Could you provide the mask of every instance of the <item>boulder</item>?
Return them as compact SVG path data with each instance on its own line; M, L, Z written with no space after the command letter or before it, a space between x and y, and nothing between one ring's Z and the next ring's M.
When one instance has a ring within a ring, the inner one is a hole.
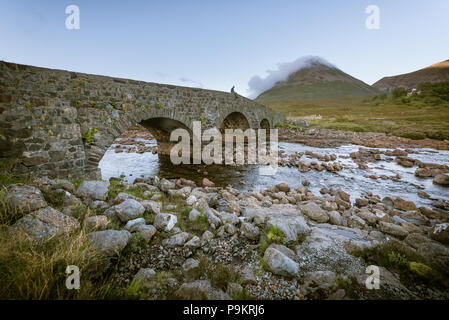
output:
M377 216L369 211L369 210L365 208L355 213L358 216L364 220L370 225L375 225L377 220Z
M290 190L290 188L288 184L284 182L282 182L276 185L277 190L278 190L282 192L288 193Z
M421 213L425 216L430 219L441 219L441 214L438 212L426 207L420 207L419 209Z
M247 265L247 266L244 267L240 274L241 276L241 281L243 285L250 284L255 284L257 283L257 279L252 268L252 267Z
M186 248L195 249L201 246L201 240L198 236L194 236L192 239L185 243L185 245L184 245Z
M150 200L144 200L140 202L143 206L144 207L146 212L154 214L156 214L156 215L160 213L161 207L160 203Z
M282 250L281 246L276 247L271 244L265 251L263 259L266 263L270 271L278 275L289 277L293 277L297 275L299 271L299 265L293 260L285 254L286 250ZM288 248L284 247L285 249L289 250Z
M416 210L417 209L414 203L410 201L406 201L401 198L397 197L399 198L395 198L394 203L394 208L399 210L408 211Z
M202 182L202 186L205 187L215 187L215 183L214 183L208 179L207 178L203 178Z
M307 216L311 219L319 223L324 223L328 221L329 217L324 210L315 203L314 202L310 202L304 205L300 205L299 208L303 214Z
M194 221L195 221L201 216L201 212L197 211L199 210L193 209L192 209L189 214L189 220L193 222Z
M241 231L243 235L247 238L251 240L255 240L259 239L259 236L260 232L258 227L250 223L244 222L241 226Z
M341 190L337 190L339 191L337 193L340 198L344 201L350 203L350 195L347 193Z
M162 191L167 192L171 189L175 189L176 186L175 183L168 180L164 178L160 180L159 187Z
M141 268L136 274L134 277L134 279L135 281L144 282L151 280L156 274L156 273L153 269L149 268Z
M382 221L380 221L379 224L379 230L390 235L397 237L401 239L404 239L409 233L406 229L400 226L390 223Z
M445 186L449 186L449 175L445 174L437 174L434 178L433 183L438 185Z
M208 220L209 224L216 226L221 225L222 222L221 221L219 217L215 214L215 210L211 208L206 208L204 212L204 213Z
M13 185L8 186L4 195L3 199L6 205L6 207L13 211L20 213L25 214L47 207L47 204L45 200L43 195L40 190L32 186L22 185L17 185L13 184Z
M105 200L107 199L108 189L110 184L109 181L83 181L80 185L77 190L77 193L79 196L88 197L93 200Z
M189 258L183 263L182 268L183 272L188 274L196 270L198 270L199 266L199 261L192 258Z
M178 233L162 241L162 245L165 246L170 247L181 246L185 244L189 237L189 233L185 232L180 232L182 233Z
M196 196L194 195L190 195L186 200L187 205L193 205L196 201Z
M143 205L137 201L132 199L128 199L123 202L108 209L104 213L104 214L111 217L115 216L119 218L122 222L126 222L130 220L136 219L137 217L145 212L145 209Z
M355 202L355 205L360 208L363 207L367 206L369 204L369 200L367 199L357 198Z
M104 210L110 207L110 206L107 202L100 200L94 200L90 205L91 208L95 210Z
M221 290L213 288L208 280L197 280L193 282L185 283L174 293L175 297L181 300L205 300L203 299L212 300L229 300L231 299L226 293Z
M154 222L154 226L159 230L167 232L171 231L176 224L177 222L177 216L172 214L164 213L160 213L155 217Z
M148 243L156 233L156 229L154 226L150 225L141 225L143 224L136 226L136 232L140 234Z
M340 213L336 211L330 211L326 214L329 216L329 223L336 225L342 225L342 218Z
M430 169L428 168L417 168L414 174L418 177L431 177L432 175L432 173Z
M56 235L67 232L72 232L81 226L75 218L66 215L50 207L47 207L33 212L19 219L13 226L13 228L21 230L28 234L32 238L37 240L49 238Z
M104 231L100 231L94 232L87 234L88 239L93 247L98 250L102 253L107 256L111 256L122 251L126 246L131 236L130 232L126 230L119 230L121 231L113 230L106 230Z
M202 234L201 239L203 241L207 241L214 238L214 234L211 231L207 230Z
M126 224L124 228L124 229L129 231L130 232L134 232L136 231L138 226L143 225L145 225L145 219L143 218L136 218L138 219L129 220Z
M143 201L141 199L137 197L130 194L123 192L121 192L113 199L112 204L119 204L129 199L131 199L141 202L139 201Z

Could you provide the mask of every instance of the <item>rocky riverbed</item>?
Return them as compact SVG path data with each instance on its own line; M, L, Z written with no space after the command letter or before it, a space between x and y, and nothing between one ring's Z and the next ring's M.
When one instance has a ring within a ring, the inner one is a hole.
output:
M131 183L115 179L108 181L83 181L77 187L69 181L41 178L28 185L9 185L4 196L5 201L24 215L10 227L16 232L23 231L33 239L41 241L59 234L75 232L83 225L88 225L87 238L93 250L97 250L110 259L109 267L103 272L110 276L111 284L118 289L126 289L138 282L139 297L147 299L177 298L182 299L200 298L217 299L245 298L268 299L448 299L447 269L449 265L449 214L447 202L440 208L417 207L414 203L398 198L382 197L372 194L353 199L349 190L329 189L316 196L305 186L293 188L284 182L256 191L240 191L230 186L217 188L208 178L203 178L201 185L187 179L160 179L155 176L150 178L138 178ZM380 269L380 289L367 290L365 283L367 278L366 269L368 265L378 265ZM44 195L51 190L61 195L62 201L57 209L51 207ZM88 214L79 216L79 208L84 205L89 208Z
M448 151L419 147L413 144L375 144L377 148L351 144L345 140L316 147L284 142L279 145L279 167L275 176L260 176L257 166L239 167L209 166L166 167L157 161L156 142L151 136L138 130L131 130L113 144L100 164L104 181L73 181L44 178L7 186L2 195L3 208L18 214L6 229L14 234L25 233L31 241L45 242L60 235L81 234L89 244L90 250L104 256L107 263L100 268L100 281L106 281L117 291L137 299L429 299L449 299L449 222ZM380 289L367 289L368 266L377 266L380 273Z

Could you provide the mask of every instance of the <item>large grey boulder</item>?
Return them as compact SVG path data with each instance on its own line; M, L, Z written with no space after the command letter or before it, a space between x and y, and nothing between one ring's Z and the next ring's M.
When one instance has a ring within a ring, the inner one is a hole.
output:
M149 200L144 200L140 202L144 207L146 212L152 213L155 214L159 214L161 209L161 204L155 201Z
M80 196L86 196L94 200L105 200L107 199L108 189L110 184L109 181L85 181L80 184L80 185L77 190L77 194Z
M357 229L353 229L331 225L321 225L324 227L314 227L304 241L296 247L297 260L299 261L301 267L301 271L307 272L311 272L319 270L329 270L338 273L344 272L346 274L354 276L364 272L366 267L362 259L351 255L346 249L348 244L364 244L369 245L369 241L365 240L363 232Z
M181 246L185 244L189 237L189 233L185 232L180 232L168 238L163 240L162 243L163 247L164 246L170 247Z
M12 227L18 229L25 231L32 239L42 239L47 238L66 232L71 232L80 227L80 225L78 221L72 217L64 214L50 207L46 207L46 208L35 211L21 218Z
M143 218L136 218L138 219L129 220L126 224L124 228L124 229L129 231L132 232L136 231L138 226L143 225L145 225L145 219Z
M216 226L218 226L222 224L222 222L215 212L215 210L211 208L206 208L204 211L204 215L207 217L209 224Z
M175 183L168 180L164 178L160 180L159 187L162 191L167 192L171 189L175 189L176 186Z
M144 282L151 280L156 274L156 273L153 269L149 268L141 268L136 274L134 277L134 279L135 281Z
M138 232L148 243L156 233L157 231L155 227L151 225L139 225L138 227L137 225L136 232Z
M86 234L92 246L107 256L111 256L120 252L125 248L131 236L130 232L126 230L119 230L121 231L113 230L107 230L103 231L99 231Z
M192 239L185 243L184 247L193 249L197 248L201 246L201 240L198 236L194 236Z
M201 216L201 212L197 210L194 208L190 211L189 216L189 220L193 222L194 221L195 221Z
M226 293L221 290L213 288L208 280L198 280L193 282L185 283L174 293L175 297L181 300L201 300L205 299L210 300L232 300Z
M6 205L10 210L25 214L35 211L39 209L47 207L47 204L40 190L32 186L22 185L16 185L14 184L7 187L5 194L3 199Z
M247 222L243 222L241 226L241 231L243 235L247 238L251 240L255 240L259 239L260 232L258 227L253 225L253 224Z
M283 246L276 246L270 245L265 251L263 259L267 264L270 271L278 275L290 277L296 276L299 271L299 265L287 255L287 250L291 250Z
M401 239L404 239L409 233L406 229L398 225L382 221L380 221L379 224L379 230L390 235L397 237Z
M253 221L254 224L264 228L264 221L266 221L266 225L270 228L273 226L278 226L285 235L287 242L292 241L296 241L299 235L306 234L310 231L310 227L307 224L303 216L296 206L289 204L276 204L268 208L262 207L246 208L244 215L247 221Z
M319 223L326 223L329 219L329 217L323 209L315 203L313 202L309 202L309 203L302 205L299 206L299 208L303 214L307 216L311 219Z
M106 210L104 214L111 217L114 216L118 217L122 222L126 222L135 219L139 216L145 212L144 206L137 201L132 199L127 199L127 200Z
M154 226L159 230L163 231L168 232L173 229L177 222L177 216L172 214L164 213L160 213L155 217L154 222Z

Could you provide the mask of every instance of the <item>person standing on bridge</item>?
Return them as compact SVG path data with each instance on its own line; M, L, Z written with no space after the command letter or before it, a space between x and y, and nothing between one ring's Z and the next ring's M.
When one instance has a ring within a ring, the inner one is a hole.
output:
M237 93L235 91L235 87L233 84L233 87L231 89L231 93L234 94L235 97L237 97Z

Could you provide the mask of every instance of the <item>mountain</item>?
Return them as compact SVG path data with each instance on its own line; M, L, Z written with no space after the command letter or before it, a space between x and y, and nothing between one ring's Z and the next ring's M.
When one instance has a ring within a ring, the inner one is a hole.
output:
M327 99L348 96L362 96L379 94L378 90L359 80L345 73L339 69L333 66L325 64L319 61L310 61L307 66L300 69L290 74L286 81L278 81L272 88L265 91L256 98L256 101L261 102L288 101L292 101L318 99Z
M436 82L449 81L449 59L432 65L414 72L404 74L390 77L385 77L373 84L373 88L374 87L382 91L388 92L395 88L399 87L403 87L409 89L416 88L420 83L429 82L435 83Z

